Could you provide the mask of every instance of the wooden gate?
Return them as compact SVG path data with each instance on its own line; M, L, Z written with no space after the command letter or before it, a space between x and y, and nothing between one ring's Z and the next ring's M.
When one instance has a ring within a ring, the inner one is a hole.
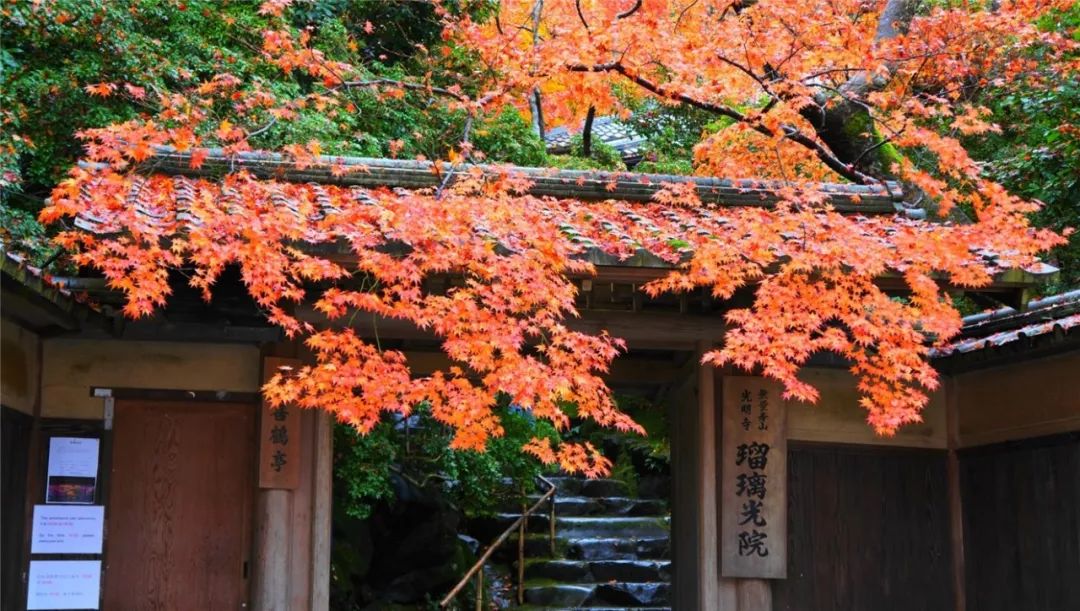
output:
M104 609L123 611L200 609L234 611L247 605L254 467L255 407L245 404L116 401L105 554Z

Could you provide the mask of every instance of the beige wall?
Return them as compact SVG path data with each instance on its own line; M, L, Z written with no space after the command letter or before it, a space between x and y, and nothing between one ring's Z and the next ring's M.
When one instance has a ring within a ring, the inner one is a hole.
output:
M37 392L38 382L38 361L37 354L40 344L40 340L37 335L5 319L0 321L0 404L32 415Z
M860 406L855 377L845 370L839 369L809 368L800 373L800 378L811 384L820 391L820 400L815 404L788 402L788 440L822 442L934 448L946 448L946 426L944 392L940 389L931 395L930 402L923 412L923 422L902 427L894 436L878 436L866 422L866 411Z
M257 348L249 345L52 339L44 342L44 373L42 383L42 417L89 418L102 418L103 400L90 396L90 387L99 387L195 390L224 390L238 392L255 392L259 390L260 356Z
M1080 352L1074 351L1063 355L1008 364L1004 366L974 371L955 376L952 388L959 411L959 441L961 446L972 446L1070 431L1080 430Z

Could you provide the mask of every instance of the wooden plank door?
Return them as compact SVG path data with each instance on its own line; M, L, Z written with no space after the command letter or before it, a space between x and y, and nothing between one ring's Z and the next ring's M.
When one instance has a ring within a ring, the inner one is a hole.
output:
M242 404L117 401L115 416L105 553L104 608L117 611L225 610L234 611L246 607L248 596L248 569L254 477L255 406Z

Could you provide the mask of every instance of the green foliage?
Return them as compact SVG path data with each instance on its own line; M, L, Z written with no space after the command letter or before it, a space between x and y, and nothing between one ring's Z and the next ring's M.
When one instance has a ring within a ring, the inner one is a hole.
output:
M518 165L540 167L547 165L548 161L544 143L518 111L509 107L498 114L485 120L475 131L474 144L490 161L512 163Z
M577 422L565 436L574 441L586 441L604 450L605 455L614 458L612 478L625 480L630 487L635 485L637 475L644 473L665 473L669 471L671 454L669 425L665 407L640 397L628 395L617 395L616 400L620 409L630 416L647 431L644 436L601 427L590 421ZM566 410L572 416L573 410Z
M987 162L987 171L1014 193L1044 202L1044 208L1033 217L1036 224L1060 230L1069 227L1080 227L1080 146L1080 78L1080 73L1056 74L1041 70L1033 74L1029 86L1007 90L989 89L977 100L993 110L993 120L1003 128L1001 134L991 134L972 143L975 154ZM1062 270L1061 286L1049 287L1050 292L1080 285L1080 234L1073 233L1068 244L1056 250L1051 256ZM1047 17L1042 25L1045 29L1071 33L1074 38L1080 39L1080 4L1074 4L1071 10Z
M591 157L584 157L583 138L579 133L571 139L570 155L553 155L548 157L549 164L555 167L578 170L594 170L625 171L626 167L619 152L613 147L594 138L592 144Z
M366 435L361 435L349 426L338 425L335 438L335 493L339 498L339 506L350 517L361 519L368 517L377 503L393 500L392 477L396 474L422 489L438 491L468 516L486 515L496 510L501 499L515 498L520 492L533 490L535 477L541 473L542 465L534 458L521 452L521 447L533 437L558 439L558 434L548 422L535 420L529 413L510 407L504 399L497 410L504 432L503 436L490 440L485 452L452 450L449 446L452 436L449 430L435 421L426 407L418 407L409 418L382 422Z
M294 98L315 89L309 77L297 72L287 75L263 61L260 32L275 24L258 12L260 0L142 0L133 3L108 0L54 0L40 5L28 2L6 3L0 17L5 43L0 50L2 81L0 89L0 205L6 242L43 233L31 219L49 193L82 152L78 131L156 114L158 94L182 91L226 72L241 78L241 88L260 87L281 98ZM224 102L213 110L217 120L227 120L248 131L261 131L251 144L270 150L288 144L318 141L326 154L384 157L392 155L391 141L401 145L398 157L443 158L462 138L465 118L461 112L440 112L430 97L414 91L390 105L373 90L348 91L350 110L325 112L311 104L299 110L297 118L262 129L270 122L264 111L242 113ZM312 0L294 3L286 13L293 27L311 33L311 43L330 59L364 67L371 78L414 79L433 70L427 52L441 43L441 21L431 3L366 0ZM543 145L514 111L508 110L478 125L476 141L492 160L537 165L545 163ZM429 76L434 84L472 86L461 78L473 60L467 51L454 47ZM466 10L478 16L492 8L485 3L446 3L450 12ZM111 96L90 95L85 87L101 83L117 86ZM18 245L28 247L41 242L28 240Z
M647 142L642 149L643 160L635 167L635 171L662 174L689 175L693 173L693 148L718 120L714 116L691 107L661 105L652 100L647 99L642 101L626 100L634 111L629 123L637 133L646 138ZM727 121L730 125L730 119L722 118L718 121Z
M32 213L12 206L0 205L0 250L29 252L37 255L31 263L40 265L48 246L45 239L45 232Z
M367 518L377 502L393 499L393 489L390 482L392 464L399 451L396 442L393 425L387 421L377 425L368 435L361 435L352 427L340 424L335 427L334 487L335 493L348 500L342 507L346 515L359 519Z
M661 155L656 155L656 160L653 159L653 154L646 152L644 160L638 163L634 168L635 172L671 175L692 175L694 170L692 162L684 159L663 159Z
M5 140L17 135L25 141L3 160L4 170L19 173L22 180L36 186L50 186L68 169L81 149L73 134L79 130L131 119L152 109L148 98L139 100L121 91L107 98L89 96L84 88L97 82L128 83L151 92L173 90L226 69L242 75L254 73L251 48L258 49L258 33L266 22L256 13L257 3L197 0L181 3L164 0L144 0L135 4L108 0L56 0L42 5L26 2L5 5L1 25L6 41L0 57L4 70L0 105L3 109Z
M632 497L638 496L638 474L636 470L631 452L624 451L619 453L613 463L610 477L624 483L627 488L627 494Z

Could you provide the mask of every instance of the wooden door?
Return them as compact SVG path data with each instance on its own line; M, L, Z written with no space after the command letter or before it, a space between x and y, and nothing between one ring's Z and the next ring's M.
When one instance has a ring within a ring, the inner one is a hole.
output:
M239 404L117 401L115 415L105 554L104 609L119 611L236 610L245 608L248 597L248 570L254 473L255 406Z

